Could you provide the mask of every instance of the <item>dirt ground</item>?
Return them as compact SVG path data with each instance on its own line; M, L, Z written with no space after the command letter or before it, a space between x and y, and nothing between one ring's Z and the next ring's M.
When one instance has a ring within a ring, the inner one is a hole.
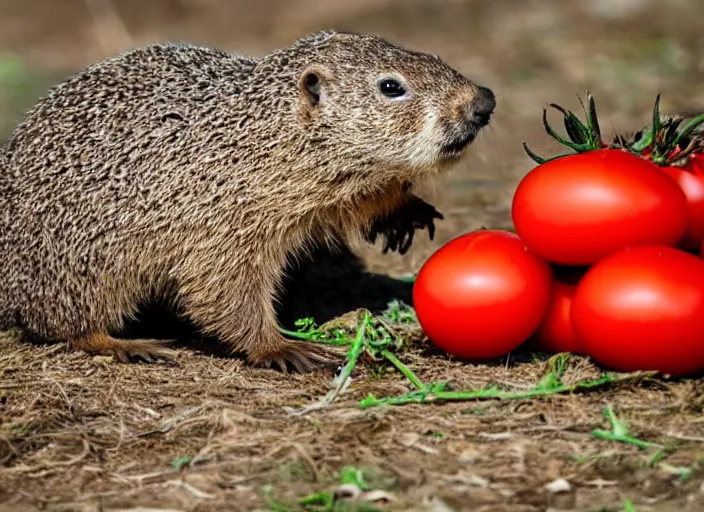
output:
M332 371L297 376L256 369L209 351L206 344L195 342L181 348L175 365L118 364L108 359L67 352L64 346L29 346L0 333L0 510L105 511L147 511L304 510L296 502L309 494L347 490L339 485L347 467L359 469L372 492L361 496L379 510L520 512L537 511L704 511L704 383L701 378L672 381L643 376L584 392L517 400L483 400L361 408L360 401L371 394L381 398L409 393L410 382L389 366L360 360L350 385L327 408L294 414L324 397L334 384ZM158 40L187 40L258 55L315 29L333 27L376 32L404 45L440 54L455 67L496 92L499 106L492 127L477 140L464 164L441 185L433 201L445 215L433 243L422 234L408 255L381 255L377 247L358 250L367 270L333 258L330 272L302 274L288 284L282 322L309 315L321 322L362 306L379 313L392 298L410 303L410 285L399 278L416 271L433 251L456 235L483 227L511 228L510 199L517 182L532 166L519 144L525 139L537 153L555 150L540 127L541 108L550 101L578 109L576 95L588 88L595 95L604 131L637 129L648 121L654 96L660 91L664 112L704 108L704 19L701 0L357 0L316 2L312 0L113 0L0 0L0 141L45 88L84 65L130 46ZM522 353L488 365L453 361L433 349L417 327L391 325L403 331L411 348L399 356L424 382L447 382L452 390L476 390L493 384L514 392L533 388L549 370L545 359ZM610 429L602 411L608 404L636 438L656 444L650 448L596 438L593 431ZM601 371L585 358L570 359L564 377L567 383L599 378ZM372 510L343 501L318 510Z

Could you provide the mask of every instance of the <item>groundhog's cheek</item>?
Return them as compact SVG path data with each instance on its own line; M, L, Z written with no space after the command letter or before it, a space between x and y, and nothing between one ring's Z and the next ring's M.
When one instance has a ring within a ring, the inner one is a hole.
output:
M440 158L440 152L445 140L445 136L443 128L436 116L431 113L426 116L419 131L418 131L406 141L405 161L411 165L418 167L434 166Z

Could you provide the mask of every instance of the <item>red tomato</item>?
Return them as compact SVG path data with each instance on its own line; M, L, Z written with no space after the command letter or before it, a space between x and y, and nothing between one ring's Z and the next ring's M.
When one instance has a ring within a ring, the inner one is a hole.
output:
M663 167L662 169L675 180L683 191L687 199L689 211L688 227L684 237L679 244L682 248L690 250L698 248L704 240L704 155L700 153L698 154L690 155L690 159L684 167Z
M628 246L652 244L675 246L683 236L687 227L687 203L683 191L653 163L621 150L603 149L559 158L538 166L528 173L518 186L513 202L512 216L517 233L533 253L555 263L566 265L589 265L612 253Z
M423 265L414 283L413 300L418 319L426 334L437 346L451 354L468 359L489 359L503 356L516 348L529 338L538 327L545 315L550 297L552 271L548 263L530 254L518 235L500 230L483 230L466 234L452 240L437 251Z
M549 353L569 352L584 355L585 351L573 328L571 318L571 307L576 288L576 279L564 279L556 278L553 283L551 299L546 315L530 345L533 349Z
M640 246L617 252L594 265L578 284L572 307L572 320L575 331L586 351L595 361L619 371L655 370L675 376L688 375L704 369L704 262L694 255L667 246Z

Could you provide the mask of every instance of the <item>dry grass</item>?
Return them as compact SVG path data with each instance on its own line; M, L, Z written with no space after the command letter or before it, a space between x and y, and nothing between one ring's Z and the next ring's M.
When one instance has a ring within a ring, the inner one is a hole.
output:
M373 489L384 490L385 510L544 510L548 507L571 510L596 510L600 505L614 510L629 497L645 511L704 506L701 484L704 431L701 380L670 382L654 378L627 380L593 392L552 396L531 400L489 400L360 409L358 402L370 394L380 397L401 395L411 390L409 383L387 365L358 365L350 386L327 407L304 415L293 414L329 393L334 375L324 372L301 376L248 368L240 362L183 349L174 365L119 365L108 359L67 352L62 345L40 347L24 345L8 335L0 340L1 403L0 460L0 504L9 510L116 510L139 506L178 510L265 510L264 488L269 485L277 500L294 510L296 501L306 495L335 490L342 468L353 466L368 471L365 477ZM447 381L453 390L475 390L493 384L512 391L535 387L547 370L546 363L521 353L512 361L475 365L451 361L421 342L400 357L424 382ZM610 429L601 412L610 403L635 437L659 445L647 451L625 443L594 439L593 429ZM595 379L601 372L584 358L571 358L564 380L568 383ZM545 486L562 478L569 482L562 492L550 492Z

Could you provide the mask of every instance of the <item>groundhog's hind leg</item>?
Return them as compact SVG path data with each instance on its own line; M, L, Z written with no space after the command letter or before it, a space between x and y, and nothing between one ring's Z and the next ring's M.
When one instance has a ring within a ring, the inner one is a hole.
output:
M72 340L69 344L72 349L86 352L95 355L112 355L117 360L124 363L130 362L136 360L142 360L150 363L159 360L172 360L175 352L165 347L170 341L154 340L138 340L120 339L112 337L105 333L94 333L83 338Z
M266 265L266 273L256 268L247 268L248 261L242 260L231 268L205 264L201 263L186 266L188 273L180 280L184 284L179 293L179 301L183 307L185 316L193 322L206 334L215 336L234 354L245 354L248 362L256 366L271 367L273 363L285 372L289 366L300 372L307 372L323 367L334 365L333 351L320 344L287 339L279 332L273 302L279 271L273 264Z

